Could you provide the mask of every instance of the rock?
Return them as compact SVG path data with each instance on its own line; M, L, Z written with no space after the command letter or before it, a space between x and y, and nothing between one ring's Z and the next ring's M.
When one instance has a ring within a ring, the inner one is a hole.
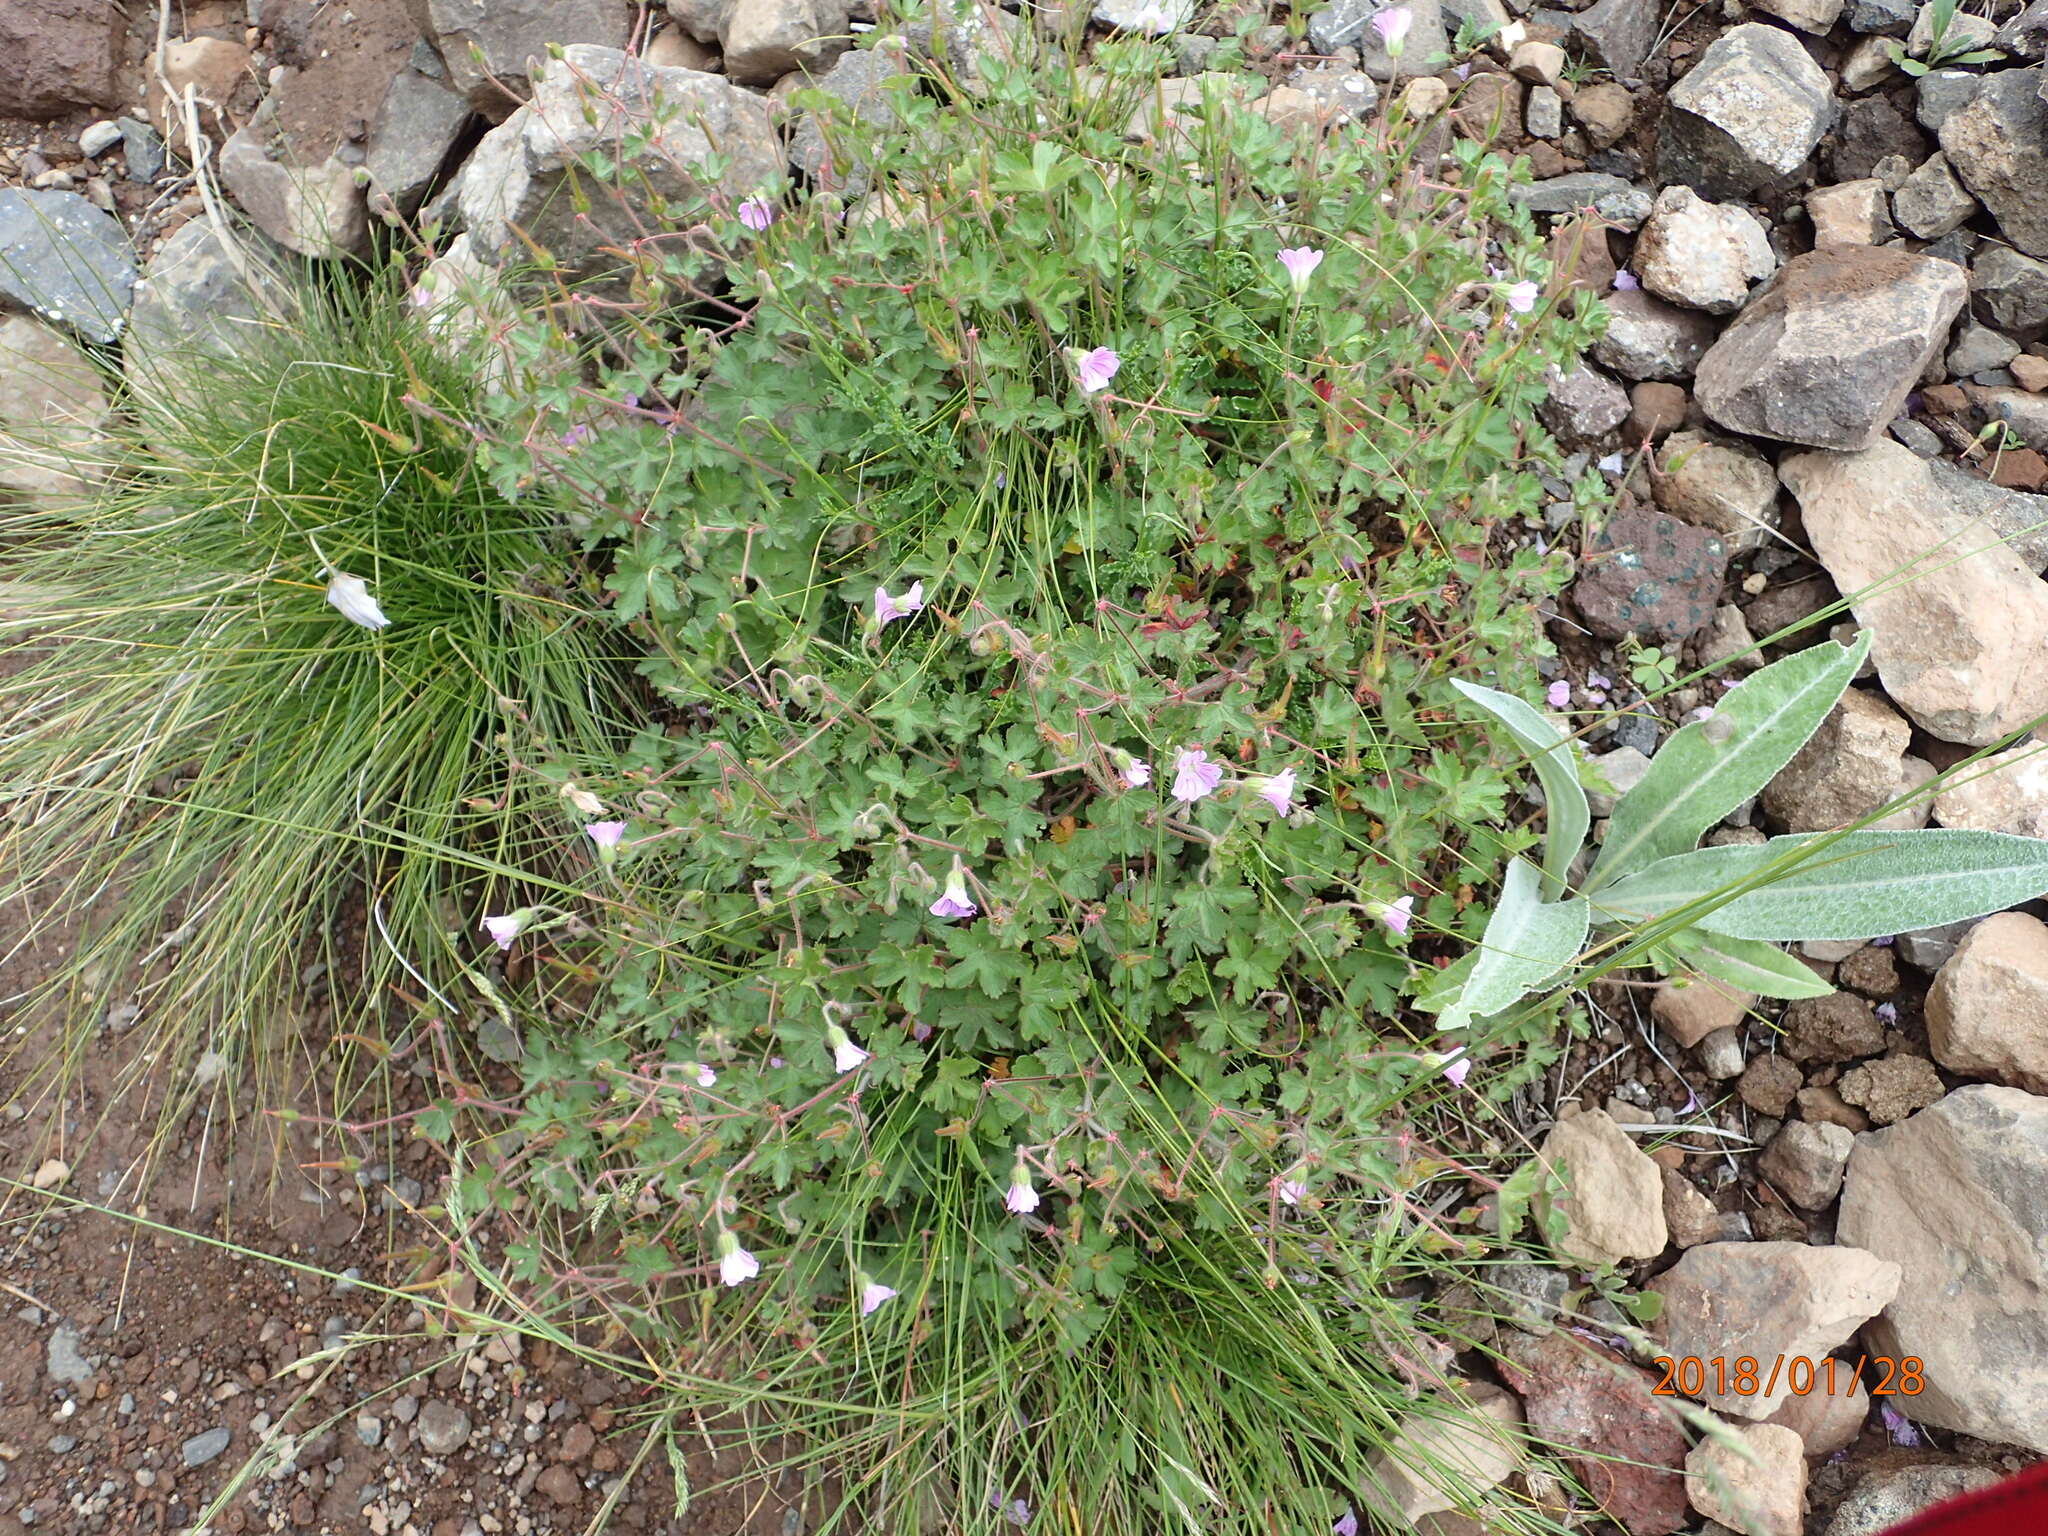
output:
M143 384L161 372L204 367L209 356L233 352L242 339L280 300L283 292L270 255L254 238L240 242L241 265L219 242L211 220L197 217L176 231L148 262L137 290L122 355L123 370L132 384Z
M1824 1536L1881 1536L1938 1503L2000 1482L2001 1471L1989 1466L1955 1464L1878 1467L1868 1472L1837 1508Z
M446 1457L457 1453L469 1442L472 1427L469 1415L458 1405L439 1398L426 1400L420 1407L414 1432L421 1446L429 1455Z
M1665 1168L1660 1171L1663 1193L1663 1209L1671 1243L1681 1250L1721 1239L1722 1215L1708 1197L1676 1170Z
M1969 513L1940 495L1926 463L1895 443L1881 442L1859 454L1793 454L1780 465L1780 475L1799 499L1809 540L1840 590L1854 593L1882 580L1887 589L1852 600L1856 621L1876 635L1872 653L1888 697L1924 728L1943 741L1983 746L2029 725L2048 708L2048 672L2033 664L2048 642L2048 589L2011 549L1992 539L1959 557L1956 540L1976 538ZM1900 567L1921 567L1907 580L1899 580Z
M1959 770L1957 777L1934 800L1933 819L1941 826L2048 838L2048 762L2039 743L2028 741Z
M1626 88L1613 81L1584 84L1576 90L1570 103L1571 116L1585 131L1588 139L1596 149L1609 148L1626 136L1633 119L1634 99Z
M1894 1124L1938 1101L1946 1090L1932 1064L1923 1057L1908 1055L1870 1060L1844 1074L1838 1088L1846 1102L1863 1108L1874 1123L1880 1126Z
M1590 807L1596 817L1611 816L1618 800L1646 776L1650 767L1650 759L1632 746L1622 746L1610 752L1587 759L1582 765L1582 774Z
M1259 100L1256 113L1288 132L1310 129L1319 133L1331 127L1361 120L1374 110L1379 98L1377 84L1361 71L1334 67L1296 70L1286 81Z
M534 100L483 138L460 181L460 208L479 256L493 260L517 245L516 226L561 263L589 274L610 267L602 248L635 238L650 195L683 205L700 192L700 167L715 152L725 169L719 189L734 203L777 182L785 160L764 101L717 76L653 68L616 50L576 45L548 63L535 87ZM580 212L568 196L556 196L583 155L627 138L645 145L627 157L637 175L633 192L604 193L588 187L588 207Z
M203 36L166 43L160 58L154 51L144 60L148 119L171 142L184 146L185 124L182 105L189 96L202 123L219 123L219 113L231 104L243 84L252 82L252 52L241 43L217 37Z
M1720 1082L1739 1076L1745 1066L1739 1030L1733 1027L1714 1031L1700 1042L1698 1052L1701 1068L1713 1081Z
M1623 427L1623 441L1638 444L1663 438L1684 423L1688 414L1689 398L1682 386L1664 382L1649 381L1637 384L1629 391L1630 413Z
M1664 1308L1653 1330L1669 1355L1707 1360L1753 1357L1762 1363L1802 1356L1817 1364L1892 1301L1900 1287L1901 1265L1880 1254L1853 1246L1817 1246L1794 1242L1714 1243L1692 1248L1650 1286L1664 1295ZM1717 1391L1710 1366L1701 1400L1715 1411L1748 1420L1767 1419L1793 1392L1786 1372L1773 1381L1760 1378L1755 1392Z
M2048 448L2048 400L2024 390L2005 388L1991 388L1970 384L1963 386L1968 402L1977 408L1987 423L2002 422L2031 449ZM2010 450L1999 453L1996 468L2001 470L2014 455Z
M127 20L120 9L97 0L32 0L28 3L0 6L0 116L39 121L68 114L84 106L110 106L119 101L118 69Z
M133 118L123 117L116 120L122 132L123 150L129 180L146 183L152 182L163 172L166 162L163 142L152 127Z
M1621 178L1602 173L1586 172L1563 175L1511 188L1509 197L1537 214L1559 215L1590 207L1595 213L1626 231L1638 228L1652 211L1649 195Z
M1840 1189L1846 1163L1855 1142L1850 1131L1832 1124L1796 1121L1787 1123L1767 1145L1759 1164L1761 1172L1792 1204L1809 1211L1821 1211L1834 1200Z
M1027 23L986 0L921 0L914 13L921 19L907 22L903 31L915 52L944 68L958 88L973 96L984 91L982 68L985 60L1017 58L1032 36ZM1243 76L1225 76L1243 83ZM1437 0L1427 0L1433 10Z
M1765 788L1761 797L1765 810L1789 832L1824 831L1846 826L1926 781L1932 770L1905 755L1911 736L1911 725L1875 695L1851 688L1813 736ZM1930 804L1923 799L1872 824L1881 830L1907 830L1925 825Z
M1902 113L1887 94L1877 94L1850 101L1843 113L1825 158L1833 181L1848 181L1871 177L1886 178L1895 167L1901 176L1923 161L1935 147L1912 119Z
M1633 633L1646 641L1682 641L1703 626L1717 603L1727 566L1727 552L1718 537L1668 516L1632 509L1615 512L1595 538L1572 591L1581 616L1594 632L1612 640Z
M1952 464L1940 462L1929 465L1935 486L1959 517L1969 518L1973 534L1980 520L1983 528L2005 542L2030 570L2048 569L2048 497L2017 492L1991 484Z
M1541 1339L1514 1337L1506 1339L1498 1369L1520 1398L1532 1438L1560 1449L1600 1509L1635 1536L1669 1536L1688 1525L1684 1486L1680 1472L1688 1448L1673 1403L1653 1395L1659 1379L1560 1329Z
M448 83L478 111L494 121L504 121L528 94L533 69L548 64L550 45L582 45L622 50L630 39L634 8L607 0L428 0L406 0L418 26L446 63Z
M1659 193L1638 238L1633 265L1645 289L1671 303L1715 314L1731 313L1743 306L1752 283L1770 275L1776 264L1765 228L1743 208L1705 202L1686 186L1672 186Z
M1599 443L1625 420L1630 409L1627 394L1612 379L1583 363L1566 375L1553 366L1547 373L1549 396L1536 408L1543 424L1568 446L1591 446Z
M843 0L732 0L720 34L726 73L740 84L769 85L794 70L821 74L849 45L847 8Z
M1986 75L1973 98L1946 118L1939 130L1940 145L1961 181L1994 216L2005 239L2022 252L2048 258L2048 146L2048 103L2040 98L2045 73L2037 68L1999 71Z
M1655 0L1596 0L1595 4L1570 17L1569 43L1578 51L1619 78L1626 79L1637 77L1656 42L1661 22L1661 9Z
M1867 999L1840 992L1817 998L1800 999L1788 1005L1782 1020L1783 1049L1788 1057L1802 1063L1849 1062L1884 1050L1884 1028Z
M1555 90L1546 85L1529 90L1525 115L1525 127L1531 138L1554 139L1561 135L1564 127L1562 99Z
M1838 1222L1843 1240L1863 1244L1904 1267L1899 1294L1870 1332L1872 1352L1918 1356L1925 1364L1925 1390L1912 1399L1912 1417L1925 1423L2039 1451L2048 1448L2048 1221L2042 1219L2040 1193L2048 1184L2048 1100L2003 1086L1972 1085L1957 1090L1903 1124L1859 1138L1849 1169Z
M1309 17L1309 37L1318 52L1327 55L1346 45L1359 49L1366 72L1382 83L1398 78L1435 73L1432 61L1447 53L1448 43L1439 0L1403 0L1412 18L1401 57L1391 59L1370 21L1379 11L1390 8L1380 0L1336 0Z
M1181 30L1193 22L1196 0L1095 0L1090 19L1097 25L1112 29L1154 36Z
M1853 1443L1869 1415L1870 1395L1850 1363L1838 1364L1831 1375L1823 1361L1813 1361L1813 1390L1788 1396L1765 1422L1793 1430L1800 1437L1806 1457L1816 1459L1832 1455Z
M1884 184L1873 177L1813 190L1806 199L1815 248L1838 245L1878 245L1893 236Z
M1984 78L1980 73L1957 69L1935 69L1922 76L1915 82L1916 92L1915 119L1928 131L1937 133L1947 118L1974 98Z
M2017 253L2007 246L1992 244L1981 249L1971 267L1972 310L1984 323L2021 341L2033 340L2048 330L2048 263Z
M581 1496L582 1489L575 1476L567 1467L557 1464L544 1469L536 1480L535 1489L557 1507L564 1507L577 1503Z
M363 163L373 188L385 195L400 214L409 219L417 210L435 179L443 172L469 124L472 112L465 99L440 81L409 68L397 73L385 94L376 124L371 132Z
M1798 1067L1782 1055L1764 1055L1748 1063L1738 1085L1738 1092L1744 1103L1759 1114L1781 1119L1786 1113L1803 1082L1803 1075Z
M1651 1009L1653 1020L1679 1045L1690 1049L1718 1029L1739 1027L1757 1000L1757 996L1710 977L1699 976L1659 982L1652 995Z
M1509 72L1528 84L1555 88L1563 78L1567 57L1564 50L1555 44L1529 39L1514 45L1508 59Z
M254 115L220 150L220 178L257 228L286 249L318 259L334 259L359 254L367 248L369 227L366 195L350 160L332 151L311 165L298 157L279 127L278 96L267 97Z
M1690 378L1718 332L1712 320L1696 310L1675 306L1637 288L1605 295L1609 323L1605 334L1592 347L1594 359L1631 381L1655 380L1682 381Z
M1864 37L1854 44L1844 57L1841 67L1841 81L1843 88L1853 94L1865 92L1892 78L1897 71L1891 56L1891 40L1877 37Z
M1588 1110L1551 1128L1539 1153L1546 1166L1562 1174L1569 1192L1557 1202L1568 1222L1558 1250L1585 1265L1608 1265L1657 1257L1669 1239L1662 1211L1661 1177L1657 1166L1604 1111Z
M1851 29L1860 34L1904 37L1909 30L1918 6L1918 0L1849 0L1848 21Z
M35 312L91 343L109 344L118 338L126 322L136 278L135 254L116 219L78 195L67 191L25 191L11 187L0 190L0 298Z
M1451 1394L1424 1402L1402 1418L1391 1443L1371 1456L1358 1505L1383 1520L1412 1524L1424 1515L1470 1504L1473 1495L1498 1485L1515 1470L1520 1460L1521 1408L1512 1395L1487 1382L1461 1383Z
M226 1451L232 1439L231 1429L221 1425L185 1440L181 1448L182 1465L186 1468L197 1468L213 1461Z
M2048 0L2034 0L2028 6L2001 26L1997 35L1996 46L2002 51L2015 58L2039 61L2048 54Z
M1999 332L1991 330L1965 318L1957 328L1947 356L1947 363L1950 374L1957 377L1965 377L2006 367L2019 353L2018 344Z
M1706 1435L1686 1458L1686 1489L1694 1510L1748 1536L1802 1536L1807 1476L1803 1442L1794 1430L1763 1422L1727 1431L1728 1438Z
M838 105L830 120L840 126L855 121L887 130L899 121L896 98L885 86L888 80L909 74L913 69L904 40L887 36L870 47L842 54L822 76L807 85L834 98ZM828 144L825 120L816 113L806 113L797 123L790 139L790 161L816 183L857 197L869 189L867 167L833 161ZM1369 85L1362 73L1354 77Z
M1492 144L1503 136L1519 137L1525 88L1510 75L1475 65L1460 90L1452 114L1452 120L1461 136L1483 144ZM1531 190L1527 185L1510 188L1511 197Z
M70 1324L59 1324L52 1332L46 1347L46 1375L52 1384L77 1386L91 1382L96 1369L84 1354L80 1334Z
M73 504L105 474L105 427L112 415L99 368L62 335L28 316L14 315L0 319L0 491L55 510Z
M1693 69L1669 91L1658 147L1658 168L1666 181L1682 183L1706 198L1722 199L1775 190L1795 177L1833 120L1833 101L1827 77L1789 33L1763 23L1747 23L1728 30L1706 49Z
M1967 52L1989 48L1994 44L1998 28L1996 23L1985 17L1974 15L1959 8L1948 20L1943 33L1943 41L1952 52ZM1916 59L1928 59L1935 41L1935 17L1930 7L1923 7L1909 31L1906 49L1909 56Z
M1126 137L1134 141L1167 145L1184 154L1193 155L1203 114L1220 109L1231 112L1248 109L1258 99L1263 82L1250 75L1221 71L1211 71L1194 77L1158 79L1134 108L1124 130Z
M1492 1289L1488 1299L1502 1309L1500 1320L1529 1335L1540 1336L1551 1332L1565 1297L1571 1288L1570 1277L1562 1270L1532 1263L1497 1263L1488 1267L1485 1280Z
M1925 971L1935 971L1951 957L1961 940L1977 920L1967 920L1899 934L1895 939L1895 950L1907 963Z
M1819 447L1864 448L1877 441L1941 346L1967 292L1965 274L1950 264L1888 248L1836 247L1795 257L1754 297L1700 362L1694 390L1709 419L1733 431Z
M1754 671L1764 664L1764 659L1757 649L1757 643L1740 608L1731 603L1717 608L1706 629L1694 640L1699 665L1707 670L1730 669L1743 673Z
M1951 1071L1993 1080L2037 1094L2048 1088L2048 926L2025 912L2005 912L1985 918L1970 930L1938 973L1925 1001L1928 1046L1936 1061Z
M1720 535L1725 547L1734 555L1762 547L1777 524L1778 476L1766 458L1748 445L1698 432L1681 432L1669 437L1659 455L1662 473L1652 477L1652 492L1658 507L1677 518Z

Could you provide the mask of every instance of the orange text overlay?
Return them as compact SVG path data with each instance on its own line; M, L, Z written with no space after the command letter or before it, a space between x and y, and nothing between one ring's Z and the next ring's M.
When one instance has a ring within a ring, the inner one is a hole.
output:
M1873 1396L1914 1395L1924 1390L1923 1363L1919 1357L1860 1356L1855 1359L1777 1355L1767 1361L1752 1357L1657 1357L1654 1363L1663 1374L1654 1395L1700 1397L1710 1393L1721 1396L1777 1396L1781 1385L1795 1396L1804 1396L1817 1391L1829 1396L1848 1393L1860 1378Z

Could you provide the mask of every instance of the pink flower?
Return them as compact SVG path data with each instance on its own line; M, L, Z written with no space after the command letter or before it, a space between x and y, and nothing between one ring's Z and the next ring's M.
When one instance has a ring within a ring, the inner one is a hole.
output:
M1888 1402L1881 1405L1881 1418L1894 1445L1902 1447L1916 1447L1921 1444L1921 1435L1912 1422Z
M870 1315L884 1304L898 1295L897 1290L863 1275L862 1280L860 1307L862 1317Z
M1120 369L1121 359L1115 351L1107 347L1098 347L1085 353L1073 350L1074 362L1081 390L1085 394L1092 394L1106 388Z
M1117 759L1120 777L1127 788L1137 789L1148 785L1152 778L1152 768L1148 763L1127 753L1118 752Z
M1284 816L1290 813L1296 785L1296 771L1290 768L1277 775L1269 776L1254 776L1248 780L1254 794L1267 801L1278 815Z
M1372 16L1371 25L1382 41L1385 51L1390 58L1399 57L1405 46L1405 41L1414 22L1413 14L1404 7L1397 6L1382 9Z
M1410 894L1390 903L1374 900L1363 903L1367 914L1373 920L1382 922L1396 936L1406 936L1409 931L1415 898Z
M1596 671L1588 674L1585 682L1589 688L1600 690L1607 690L1614 686L1611 679Z
M1277 1195L1281 1202L1291 1207L1297 1206L1308 1193L1306 1183L1298 1179L1282 1180L1277 1189Z
M717 1079L716 1071L707 1064L694 1064L695 1068L693 1075L698 1086L707 1089L715 1086Z
M1534 310L1540 294L1539 284L1531 280L1524 280L1505 288L1505 299L1510 310L1519 314L1528 314Z
M480 926L486 930L501 951L509 951L513 943L534 919L535 914L532 908L521 908L511 913L502 915L488 915L483 918Z
M1028 1168L1020 1159L1013 1167L1010 1183L1005 1196L1006 1209L1013 1214L1025 1214L1035 1210L1040 1205L1040 1197L1032 1184Z
M764 198L754 197L741 202L736 210L738 219L745 228L758 233L765 230L775 221L777 214L775 207Z
M1572 686L1568 680L1560 678L1552 682L1546 690L1546 700L1551 708L1566 708L1571 700Z
M922 610L925 603L922 580L916 582L899 598L891 596L879 583L873 595L874 616L878 629L896 620L910 617Z
M1344 1513L1333 1522L1332 1536L1358 1536L1359 1524L1357 1514L1348 1506Z
M1203 748L1183 748L1178 752L1175 762L1176 773L1172 793L1174 799L1185 804L1191 804L1213 793L1225 775L1222 765L1210 762Z
M584 829L586 833L600 850L613 850L619 845L627 826L624 821L601 821L586 825Z
M1877 1004L1873 1011L1877 1019L1882 1023L1888 1026L1896 1023L1898 1016L1897 1006L1893 1003L1887 1001Z
M827 1027L826 1039L834 1054L835 1070L841 1074L853 1071L870 1059L870 1054L853 1042L842 1028L835 1023Z
M1285 269L1295 292L1299 295L1305 293L1313 274L1324 258L1325 253L1319 249L1304 246L1295 248L1284 248L1278 251L1278 259Z
M722 1282L730 1288L740 1285L759 1275L760 1265L756 1257L740 1245L735 1235L728 1230L721 1230L718 1239L719 1269Z
M1462 1087L1471 1069L1471 1059L1468 1055L1460 1054L1446 1060L1442 1068L1442 1075L1454 1085Z
M1634 291L1639 290L1641 286L1640 282L1634 274L1626 270L1617 270L1612 285L1616 291Z
M974 917L979 909L966 889L964 868L956 858L940 897L931 904L928 910L932 915L948 919Z

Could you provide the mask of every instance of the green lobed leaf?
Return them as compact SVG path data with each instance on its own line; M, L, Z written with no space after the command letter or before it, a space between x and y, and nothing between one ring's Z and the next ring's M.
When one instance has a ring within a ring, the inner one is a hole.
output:
M1762 845L1708 848L1664 859L1608 887L1597 899L1604 922L1638 922L1711 900L1717 905L1689 918L1696 926L1736 938L1779 941L1864 939L1979 917L2048 893L2048 841L1995 832L1938 829L1779 836Z
M1452 687L1495 717L1530 757L1545 795L1547 814L1543 895L1552 897L1563 891L1570 867L1585 841L1590 824L1590 806L1577 774L1571 741L1538 709L1516 696L1454 678Z
M1871 638L1866 630L1846 649L1824 642L1765 666L1725 696L1710 719L1684 726L1656 753L1646 774L1616 805L1601 852L1587 883L1588 893L1664 858L1689 852L1704 833L1763 788L1812 736L1845 692L1868 651Z
M1584 899L1548 904L1541 899L1539 877L1533 865L1518 857L1510 861L1495 911L1482 937L1479 957L1456 1001L1444 1009L1439 1022L1443 1030L1462 1028L1474 1018L1496 1014L1558 975L1583 949L1592 911Z
M1770 943L1693 930L1671 945L1672 953L1696 971L1759 996L1786 999L1826 996L1835 990L1801 960Z

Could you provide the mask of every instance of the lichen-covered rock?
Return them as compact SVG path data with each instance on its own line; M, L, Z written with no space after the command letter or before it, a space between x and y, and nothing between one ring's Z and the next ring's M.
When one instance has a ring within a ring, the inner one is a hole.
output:
M1639 236L1633 263L1644 288L1669 302L1713 314L1731 314L1746 302L1752 284L1770 275L1777 263L1765 227L1743 208L1704 201L1687 186L1671 186L1660 192Z
M1614 514L1594 540L1573 588L1573 600L1589 629L1612 640L1631 633L1646 641L1680 641L1703 627L1717 606L1729 556L1720 537L1667 515L1631 509Z
M406 0L417 26L445 60L450 85L469 100L474 109L497 122L506 118L528 94L533 70L548 61L551 46L593 45L613 49L623 49L630 39L635 7L614 0L460 0Z
M1571 446L1593 446L1619 427L1629 414L1629 397L1614 380L1583 363L1567 374L1553 367L1548 374L1548 395L1538 407L1539 418L1560 440Z
M1607 332L1593 344L1594 360L1631 381L1654 380L1682 381L1690 378L1718 333L1711 318L1693 309L1676 306L1636 288L1605 295L1609 318Z
M1986 75L1969 101L1943 119L1939 132L1941 147L1961 181L1991 213L2008 241L2027 254L2048 258L2048 101L2042 100L2043 69L2003 70Z
M1833 97L1825 74L1789 32L1766 24L1750 23L1730 29L1706 49L1698 64L1670 90L1659 140L1659 169L1666 181L1681 183L1712 199L1738 197L1782 187L1801 169L1834 118Z
M131 305L137 271L134 251L117 220L76 193L62 190L25 190L0 188L0 299L35 312L47 321L92 343L109 344L120 336Z

